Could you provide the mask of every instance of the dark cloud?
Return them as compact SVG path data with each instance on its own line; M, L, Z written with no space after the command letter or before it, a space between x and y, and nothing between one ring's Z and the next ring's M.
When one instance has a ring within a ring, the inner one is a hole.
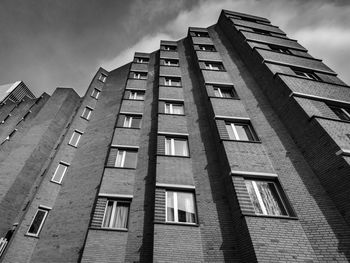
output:
M350 21L350 1L302 0L223 0L219 1L199 0L142 0L124 1L106 0L102 1L94 0L1 0L0 5L0 84L22 80L38 94L44 91L51 93L57 86L74 87L80 95L84 93L98 67L102 65L118 66L118 61L124 62L133 51L142 51L143 46L149 50L158 48L159 38L179 38L185 36L188 27L193 25L206 26L215 23L222 8L255 14L270 18L273 23L280 26L288 35L297 39L309 49L311 54L324 59L345 81L350 82L350 78L346 73L350 66L350 56L347 48L350 44L350 32L348 28ZM324 35L332 36L328 42ZM130 50L132 46L139 50Z

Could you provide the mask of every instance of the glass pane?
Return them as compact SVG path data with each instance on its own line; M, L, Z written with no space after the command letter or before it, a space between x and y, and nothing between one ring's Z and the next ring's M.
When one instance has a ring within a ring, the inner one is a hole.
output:
M187 140L179 139L175 139L174 142L175 151L175 155L184 156L188 156L188 149Z
M165 112L166 114L170 114L170 105L171 104L167 103L165 105Z
M48 211L41 210L39 209L36 214L34 219L28 231L28 233L34 234L38 234L39 228L40 230L40 225L41 225L47 212Z
M195 207L194 200L194 195L191 193L179 192L177 193L178 213L178 221L180 222L195 223L196 221Z
M215 97L221 97L221 95L218 89L216 88L215 87L214 92Z
M117 205L115 213L115 222L113 226L115 228L127 228L128 219L129 207L129 203L122 202L118 202Z
M166 155L170 155L171 153L171 139L165 139L165 153Z
M110 225L111 216L113 207L113 203L115 202L112 201L108 201L107 206L105 212L104 220L103 225L103 227L109 227Z
M335 107L330 107L337 116L342 120L348 120L349 122L350 118L341 108Z
M76 132L74 132L71 139L70 144L74 146L77 146L80 136L80 134Z
M54 181L59 182L61 181L67 167L68 166L62 165L64 164L59 164L52 179Z
M228 89L221 89L222 97L227 98L232 98L233 96L232 90Z
M135 151L126 151L126 154L124 163L124 167L131 168L136 168L136 164L137 152Z
M182 114L184 113L183 109L183 105L179 104L173 104L173 114Z
M130 127L131 123L131 117L129 116L125 116L124 120L123 127Z
M244 124L234 124L239 137L239 140L252 141L253 141L253 138L249 128L248 125Z
M167 212L167 216L166 220L168 221L172 221L173 222L175 220L174 215L174 192L169 192L171 191L167 192L166 193L166 199L167 201L166 206Z
M122 151L118 150L117 153L116 161L115 163L115 167L123 167L123 155L124 151Z
M260 205L256 194L254 190L253 185L251 180L245 180L246 188L247 186L248 193L250 197L250 199L254 208L255 213L259 214L263 214L263 212Z
M135 115L132 119L131 127L134 128L140 128L140 126L141 118L139 117L135 117Z
M233 129L231 125L232 124L227 124L225 125L230 139L233 140L237 140L237 139L233 131Z
M139 100L143 100L144 98L144 93L140 92L136 92L136 98L134 99Z
M264 204L268 215L287 215L287 214L282 204L276 188L274 184L275 183L270 182L256 181L257 186L258 188Z

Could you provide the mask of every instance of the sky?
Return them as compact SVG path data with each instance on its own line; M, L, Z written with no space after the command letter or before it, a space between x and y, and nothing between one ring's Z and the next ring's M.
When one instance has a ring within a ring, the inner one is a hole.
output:
M159 49L160 40L177 40L185 37L189 26L207 27L217 22L221 10L226 9L265 17L286 32L289 37L295 39L309 50L310 54L322 60L335 71L342 80L350 85L350 0L199 0L30 0L0 0L0 85L21 80L37 95L45 92L51 95L56 87L74 88L79 95L83 96L88 86L99 67L112 70L131 61L135 52L151 52Z

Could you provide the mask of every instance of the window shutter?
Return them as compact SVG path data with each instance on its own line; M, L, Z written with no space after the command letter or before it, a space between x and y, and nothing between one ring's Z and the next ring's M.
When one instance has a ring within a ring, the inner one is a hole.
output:
M134 72L129 72L129 78L134 78Z
M225 121L223 120L218 120L217 118L216 123L219 135L221 140L228 140L230 139L225 125Z
M206 69L205 64L204 62L200 61L199 60L199 65L200 69Z
M194 50L198 51L199 49L200 51L199 45L192 45L194 46Z
M208 97L215 97L214 90L214 86L212 85L206 85L206 89L207 91Z
M107 198L98 198L96 204L94 211L93 216L91 223L91 227L95 227L99 228L102 226L105 209L107 201Z
M106 166L110 167L114 167L115 166L116 156L117 158L117 153L118 149L116 148L110 148L109 154Z
M124 94L124 99L129 99L130 97L130 91L128 90L126 90Z
M165 77L159 77L159 85L165 85Z
M160 65L165 65L165 59L160 59Z
M121 114L120 113L117 123L117 127L123 127L124 122L125 118L125 115Z
M237 197L240 207L242 213L245 214L255 214L255 211L253 206L245 184L244 179L243 177L236 176L232 176L232 180Z
M158 135L157 144L157 154L160 155L165 155L165 136L161 135Z
M155 208L154 221L157 222L164 222L166 221L165 214L166 205L165 202L165 189L160 188L156 188L155 195Z
M163 101L159 101L158 104L158 112L161 113L165 113L165 102Z

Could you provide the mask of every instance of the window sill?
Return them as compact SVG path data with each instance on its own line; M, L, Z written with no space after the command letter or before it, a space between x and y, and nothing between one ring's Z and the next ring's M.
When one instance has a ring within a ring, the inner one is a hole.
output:
M109 166L105 166L105 168L121 169L132 170L136 170L136 168L128 167L121 167Z
M142 127L137 128L133 127L128 127L116 126L115 128L129 129L140 130L141 128Z
M79 148L76 146L68 143L68 145L74 148Z
M175 67L179 68L179 65L166 65L163 64L159 66L168 67L174 67L177 68Z
M159 156L170 157L185 158L192 158L190 156L186 156L174 155L158 154L156 155Z
M136 64L149 64L149 62L138 62L134 61L131 63Z
M295 220L299 220L299 218L295 216L282 216L266 215L255 214L247 213L242 213L243 216L256 217L267 218L278 219Z
M318 115L312 115L314 116L310 117L310 121L313 119L319 118L322 119L329 120L333 121L346 123L350 123L350 121L346 120L332 118L320 116Z
M255 143L260 144L263 142L259 141L253 141L239 140L225 139L221 139L221 141L231 141L235 142L250 143Z
M195 51L208 52L210 52L215 53L213 52L217 53L217 50L207 50L195 49Z
M154 221L154 224L172 225L184 226L193 227L199 227L199 224L197 223L190 223L174 222L166 222L158 221Z
M178 88L182 88L182 85L171 85L159 84L159 86L166 87Z
M61 186L63 184L61 182L57 182L52 180L49 181L53 183Z
M94 227L89 227L89 229L94 230L110 231L121 232L128 232L128 229L118 228L110 228L100 227L102 228Z
M144 101L144 99L135 99L123 98L123 100L136 101Z
M88 121L90 120L84 117L80 116L81 118L86 120Z
M207 71L220 72L227 72L225 69L221 70L217 70L213 69L202 68L201 70Z
M138 78L134 78L130 77L127 79L140 80L147 80L147 77L146 79Z
M90 97L96 100L98 100L98 98L91 96Z
M184 114L176 114L164 113L160 112L157 114L162 115L169 115L182 116L187 116Z
M37 235L27 233L23 236L25 236L33 238L39 239L39 236Z
M236 100L240 100L240 98L238 97L231 97L233 98L223 97L209 96L209 98L221 99Z

